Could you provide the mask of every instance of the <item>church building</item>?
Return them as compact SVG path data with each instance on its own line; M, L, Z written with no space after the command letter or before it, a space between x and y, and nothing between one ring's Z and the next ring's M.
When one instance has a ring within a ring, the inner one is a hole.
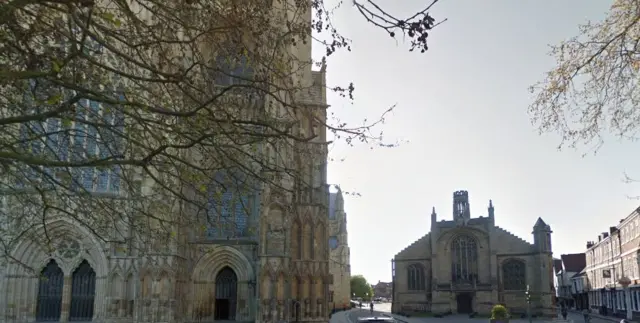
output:
M261 142L247 127L254 119L239 119L238 135L243 143L231 148L238 137L216 137L210 151L195 144L175 153L180 162L162 164L163 173L124 166L113 171L93 166L70 167L69 186L80 194L59 184L62 180L44 181L59 174L50 166L35 174L54 174L28 180L26 184L0 173L0 183L17 194L0 194L0 229L2 245L0 255L0 323L70 322L124 323L255 322L264 323L289 321L322 323L329 321L329 288L332 282L329 266L327 155L326 111L327 107L326 65L322 64L320 71L311 70L311 41L299 41L283 49L287 64L295 62L295 72L286 73L282 67L278 73L289 76L294 91L281 86L282 100L287 106L276 104L261 90L248 89L240 95L227 91L222 101L209 109L231 117L254 108L262 123L270 120L296 130L294 135L268 135ZM113 129L118 129L119 138L126 138L125 117L120 106L105 106L98 102L84 100L78 105L70 128L78 130L53 141L46 139L46 147L52 151L62 151L60 161L67 162L71 146L76 157L86 151L89 159L111 153L92 135L75 135L93 131L85 125L90 108L94 115L116 114ZM224 70L211 86L214 91L226 91L236 82L250 80L253 61L226 48L214 58L218 61L234 61L233 70ZM57 134L63 122L50 118L30 128L39 129L25 148L33 155L42 154L47 132ZM312 20L311 6L293 15L305 26ZM197 168L206 162L205 171L186 172L185 168ZM210 175L190 176L182 175L209 171ZM50 204L39 202L45 195ZM296 134L305 141L294 141ZM131 177L123 176L123 167ZM223 125L235 123L233 119Z
M488 207L488 216L471 217L468 191L455 191L453 195L453 220L438 220L434 207L431 216L431 231L395 255L392 261L393 279L393 297L392 312L400 314L413 314L421 312L430 312L434 314L489 314L493 305L504 304L513 315L527 313L526 291L528 287L531 295L531 310L534 315L554 315L551 228L539 217L533 228L533 245L495 224L494 207L490 200Z

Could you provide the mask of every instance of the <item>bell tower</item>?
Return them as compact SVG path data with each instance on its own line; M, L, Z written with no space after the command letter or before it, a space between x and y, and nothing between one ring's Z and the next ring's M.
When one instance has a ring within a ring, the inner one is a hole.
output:
M453 219L455 220L460 219L467 220L471 218L469 199L468 192L463 190L453 192Z

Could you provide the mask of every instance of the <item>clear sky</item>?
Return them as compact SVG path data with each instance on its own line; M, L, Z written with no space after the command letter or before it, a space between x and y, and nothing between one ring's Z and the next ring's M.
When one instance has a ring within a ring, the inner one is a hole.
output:
M532 227L539 216L552 227L554 255L584 252L586 240L597 240L597 235L629 214L640 202L628 197L640 195L640 184L624 184L622 175L627 172L640 178L640 168L637 144L609 140L597 155L582 156L588 149L557 151L559 137L552 135L539 136L530 121L526 110L532 99L528 86L541 79L554 60L547 55L548 45L577 34L578 23L602 18L612 1L442 0L433 12L436 17L450 19L433 32L428 54L408 53L407 44L397 43L384 32L367 24L347 1L336 13L335 22L342 32L353 40L353 51L340 53L328 61L328 84L343 84L353 80L356 89L354 105L333 95L329 99L332 111L348 120L361 122L365 116L371 119L391 105L398 104L397 109L388 119L383 131L390 140L400 138L411 142L391 149L346 148L344 144L333 147L330 156L342 162L331 162L328 181L342 185L344 190L358 191L362 197L346 197L352 274L362 274L370 281L391 281L391 258L402 249L429 231L431 207L435 205L439 219L452 219L452 192L461 189L469 190L472 216L487 215L488 199L493 199L497 224L530 242ZM384 0L380 3L398 16L412 12L424 5L427 1L405 0Z

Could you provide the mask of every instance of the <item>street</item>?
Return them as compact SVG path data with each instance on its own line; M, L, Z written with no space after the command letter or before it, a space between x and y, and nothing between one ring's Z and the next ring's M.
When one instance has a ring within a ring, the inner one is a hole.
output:
M368 308L354 309L349 311L336 313L331 319L331 323L357 323L359 317L364 317L390 315L391 303L379 303L374 305L374 313L372 316ZM485 323L489 320L486 318L470 318L465 315L451 315L443 318L423 317L411 317L409 318L394 316L398 322L417 323L446 322L458 322L462 321L469 322L481 322ZM568 320L575 323L580 323L584 322L582 315L578 313L569 313ZM620 319L604 319L593 317L589 323L605 323L618 322ZM510 320L510 323L525 323L529 320L517 318ZM550 320L533 320L537 322L552 321Z

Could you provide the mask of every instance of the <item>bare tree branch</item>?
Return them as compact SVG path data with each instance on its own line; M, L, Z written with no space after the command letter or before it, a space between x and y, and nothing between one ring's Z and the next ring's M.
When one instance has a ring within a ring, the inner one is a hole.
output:
M317 203L328 194L322 178L326 176L327 132L350 146L359 143L377 147L394 147L398 143L387 143L377 130L393 107L363 125L350 125L335 117L327 117L326 93L331 91L352 101L355 85L333 86L325 84L326 57L320 62L311 61L311 30L328 31L334 41L324 44L328 55L350 43L335 30L321 0L311 2L261 1L74 0L40 1L15 0L0 4L0 198L0 257L19 263L11 253L17 242L28 238L41 242L43 250L55 251L58 237L50 233L49 222L62 217L71 220L111 246L114 253L143 253L176 252L177 244L204 239L256 239L257 224L249 214L260 206L259 191L266 187L292 195L297 203ZM372 2L356 5L371 23L388 31L401 30L418 39L411 47L426 50L427 31L436 26L427 12L436 1L422 12L399 23Z

